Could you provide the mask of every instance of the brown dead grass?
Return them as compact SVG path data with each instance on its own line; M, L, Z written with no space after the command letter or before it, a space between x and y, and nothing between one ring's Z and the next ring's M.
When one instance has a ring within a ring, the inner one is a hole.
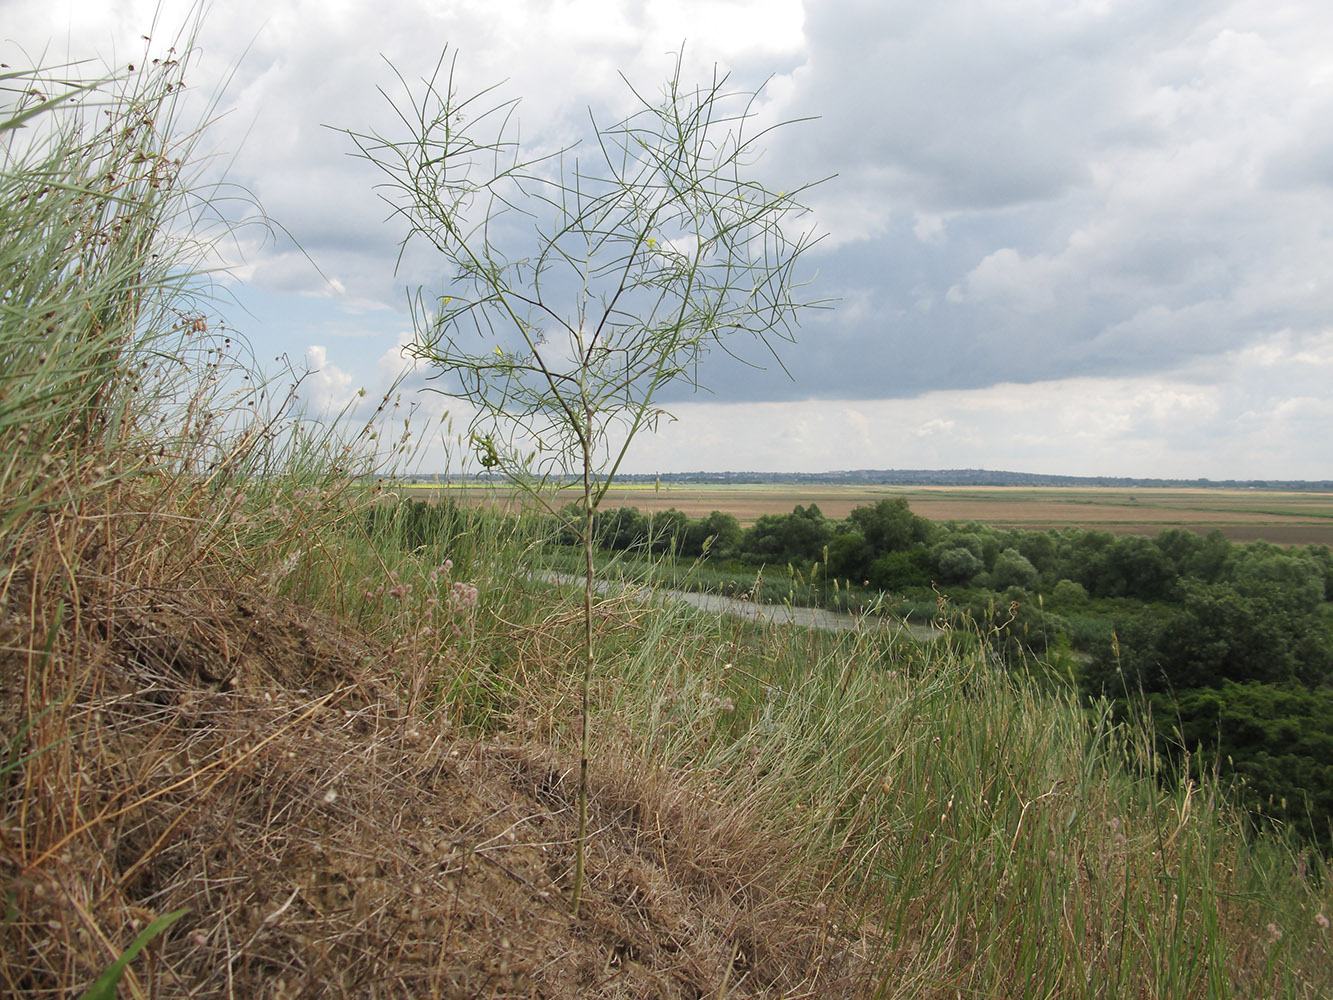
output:
M18 765L0 777L0 876L10 916L0 927L0 992L17 997L78 995L158 915L183 908L189 911L133 963L121 985L122 997L670 997L850 996L862 994L867 966L833 929L834 901L820 898L812 875L793 869L781 838L754 835L741 812L701 800L684 782L632 760L596 761L591 805L589 879L577 919L569 912L576 764L537 744L479 740L409 713L391 677L404 669L383 647L331 620L239 587L223 553L189 554L185 530L156 519L86 514L53 517L7 570L0 658L0 722Z

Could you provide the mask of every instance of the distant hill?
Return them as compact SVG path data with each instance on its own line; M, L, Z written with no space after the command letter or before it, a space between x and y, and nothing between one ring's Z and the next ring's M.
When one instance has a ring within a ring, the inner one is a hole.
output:
M956 469L952 470L838 470L816 473L785 473L742 471L645 474L619 473L616 478L617 483L708 484L763 484L776 483L921 486L982 486L1150 488L1293 491L1298 492L1333 492L1333 480L1308 481L1304 480L1254 479L1245 480L1169 479L1099 476L1094 477L1054 475L979 469ZM404 481L425 483L450 480L447 474L419 473L404 477ZM485 480L485 476L472 476L465 481ZM502 482L504 477L496 476L495 482ZM571 481L578 477L564 477Z
M1294 480L1259 480L1163 479L1101 476L1095 477L1051 475L978 469L956 469L952 470L842 470L814 473L714 472L666 473L660 475L622 474L616 477L619 482L709 483L759 484L764 483L813 483L866 485L1092 487L1248 489L1323 492L1333 492L1333 480L1312 481Z

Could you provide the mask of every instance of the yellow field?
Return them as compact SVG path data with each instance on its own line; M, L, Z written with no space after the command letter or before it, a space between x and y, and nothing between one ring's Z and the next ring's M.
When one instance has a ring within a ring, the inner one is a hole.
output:
M1069 526L1100 529L1122 534L1153 534L1174 526L1206 533L1215 529L1234 541L1265 540L1284 545L1315 543L1333 546L1333 494L1210 489L1018 487L920 487L777 484L731 485L677 483L656 488L636 484L613 487L605 506L632 506L644 511L674 508L696 517L718 510L733 514L745 525L765 514L788 514L795 505L817 504L827 518L844 519L854 507L873 504L887 497L905 497L914 513L934 521L975 521L1001 528L1048 529ZM432 500L445 493L461 502L488 502L512 506L514 499L509 489L452 485L444 487L403 486L403 495Z

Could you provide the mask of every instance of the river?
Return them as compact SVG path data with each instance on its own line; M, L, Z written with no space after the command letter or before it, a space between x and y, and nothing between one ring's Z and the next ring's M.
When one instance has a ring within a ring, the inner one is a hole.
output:
M598 578L595 585L600 593L607 593L616 587L639 591L655 600L685 603L707 612L732 615L756 622L788 623L830 631L850 631L867 627L892 630L895 635L905 635L917 641L933 641L941 635L940 631L931 625L906 623L890 618L869 618L818 608L760 603L717 594L692 592L659 587L651 589L624 582ZM543 576L549 582L574 585L582 583L582 576L550 572Z

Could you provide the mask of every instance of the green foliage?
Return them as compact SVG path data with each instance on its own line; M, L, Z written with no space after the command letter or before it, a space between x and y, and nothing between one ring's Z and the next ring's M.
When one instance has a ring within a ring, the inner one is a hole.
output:
M881 500L873 506L856 508L850 514L848 519L862 534L873 551L877 554L891 552L904 551L929 544L934 537L934 526L931 522L912 513L906 499L898 497Z
M674 508L670 508L664 511L653 513L648 518L648 548L650 552L658 554L671 553L682 553L691 525L691 519L684 513Z
M1087 606L1089 598L1087 592L1081 584L1068 579L1060 579L1052 590L1052 601L1059 606L1067 608L1075 608Z
M1324 602L1333 602L1333 550L1327 546L1323 546L1311 544L1298 551L1319 568L1324 580Z
M739 521L732 515L714 510L707 518L693 518L673 508L652 515L644 515L635 507L599 509L593 517L593 536L597 547L605 551L640 552L696 558L728 559L740 550L743 534ZM552 536L558 545L579 546L582 509L578 502L570 502L557 513Z
M980 557L966 547L956 547L943 550L937 557L937 565L941 580L946 583L968 583L985 568Z
M1014 531L1009 533L1009 539L1012 548L1016 549L1043 578L1054 574L1058 561L1058 543L1052 532L1042 531Z
M992 586L997 589L1015 587L1030 590L1035 588L1039 579L1038 571L1029 560L1016 549L1008 547L999 554L991 571Z
M870 563L874 555L873 550L859 530L849 527L845 523L836 527L829 545L827 559L830 578L846 580L854 584L866 583Z
M720 559L727 559L736 554L741 544L743 533L739 520L732 514L713 510L708 517L690 528L682 554L688 557L708 555Z
M1153 701L1155 720L1167 744L1190 750L1204 748L1204 762L1215 761L1222 772L1234 776L1241 802L1254 814L1279 822L1307 842L1317 842L1327 852L1333 845L1333 689L1323 688L1313 691L1296 686L1225 680L1218 684L1186 691L1173 699L1158 695Z
M906 589L929 586L931 579L932 564L927 552L921 549L910 551L899 550L886 552L876 558L869 567L868 575L870 586L883 591L901 591Z
M1151 691L1169 691L1210 686L1224 680L1315 685L1333 676L1333 638L1323 623L1289 605L1258 595L1246 594L1233 584L1183 583L1181 604L1153 615L1141 615L1126 623L1123 634L1124 656L1123 669L1131 687Z
M1318 559L1303 551L1291 552L1266 543L1254 543L1236 552L1230 561L1228 576L1239 592L1245 595L1289 606L1299 613L1313 612L1325 599L1325 568Z
M790 515L762 515L743 536L741 544L745 557L755 563L781 564L787 562L810 564L820 560L833 537L832 526L823 516L817 505L812 503L808 508L797 505Z
M115 1000L119 982L130 962L157 937L163 933L188 911L182 909L158 917L148 924L119 958L114 961L82 996L79 1000Z

